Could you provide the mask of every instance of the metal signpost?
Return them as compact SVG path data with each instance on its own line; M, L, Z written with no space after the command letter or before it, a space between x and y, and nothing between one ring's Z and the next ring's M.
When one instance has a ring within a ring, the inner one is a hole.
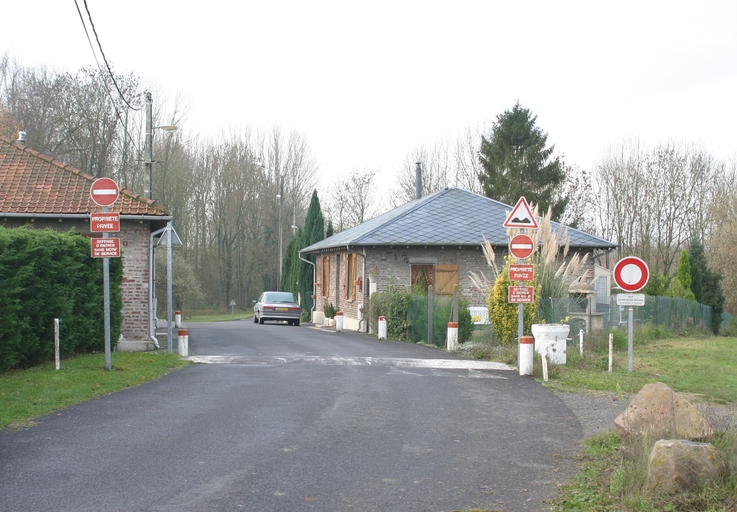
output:
M633 372L633 349L634 329L633 306L641 306L645 304L645 295L641 294L633 293L643 288L647 283L649 279L649 269L646 263L640 258L630 256L620 259L614 267L613 275L615 282L619 288L628 293L620 294L617 295L617 304L620 306L628 306L628 371Z
M105 367L107 371L111 369L110 313L109 257L120 257L120 238L109 238L108 232L115 230L114 219L101 222L97 214L91 214L90 218L91 222L90 232L103 232L102 238L92 238L91 250L93 258L103 258L104 302ZM119 189L116 182L108 178L101 178L94 181L90 190L90 197L97 205L102 206L104 216L108 215L108 207L117 201L119 194ZM118 216L117 231L120 227ZM96 220L92 220L95 215Z
M524 335L524 303L534 303L534 288L525 286L523 281L534 279L534 265L523 265L525 259L534 252L535 247L532 239L527 234L517 234L511 238L509 245L510 254L518 259L519 266L510 266L510 281L519 280L519 286L510 286L508 290L508 303L518 303L518 361L521 361L521 345L519 341ZM539 226L525 198L521 196L512 211L508 216L503 225L506 228L518 228L536 230ZM524 278L529 275L529 279Z

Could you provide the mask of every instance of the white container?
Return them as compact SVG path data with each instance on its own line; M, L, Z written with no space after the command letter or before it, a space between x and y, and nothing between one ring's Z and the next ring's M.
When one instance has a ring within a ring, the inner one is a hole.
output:
M378 339L382 340L386 340L387 338L387 318L384 316L380 316L378 322Z
M343 312L340 311L336 313L335 322L336 320L336 331L338 332L342 332L343 330Z
M535 341L535 351L542 355L547 354L548 361L553 364L564 365L566 361L567 338L570 328L569 324L532 324L532 331Z

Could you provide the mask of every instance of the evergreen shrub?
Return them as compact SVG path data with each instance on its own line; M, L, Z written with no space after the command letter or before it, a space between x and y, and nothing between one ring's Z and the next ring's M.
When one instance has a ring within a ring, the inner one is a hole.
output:
M61 233L51 230L36 230L29 228L8 229L0 227L0 371L37 365L54 358L54 318L60 318L60 351L62 356L78 353L104 350L103 260L90 257L90 240L74 232ZM122 280L122 258L110 258L110 285L111 341L113 346L119 337L122 323L122 299L120 291Z

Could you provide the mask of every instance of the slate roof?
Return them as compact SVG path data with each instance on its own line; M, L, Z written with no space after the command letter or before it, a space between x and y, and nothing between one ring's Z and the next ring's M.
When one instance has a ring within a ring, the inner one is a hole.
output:
M35 214L84 214L92 212L99 212L103 209L90 199L90 188L96 178L52 158L15 142L0 137L0 213L27 214L31 216ZM112 212L118 212L125 215L167 216L166 210L148 199L138 196L127 190L121 190L118 200L108 210Z
M508 246L509 239L503 224L514 207L460 188L447 188L407 203L357 226L348 229L301 250L302 254L354 246L447 246L477 246L482 243L484 235L493 246ZM617 244L569 227L570 246L577 248L613 249ZM558 229L560 224L552 223L554 229Z

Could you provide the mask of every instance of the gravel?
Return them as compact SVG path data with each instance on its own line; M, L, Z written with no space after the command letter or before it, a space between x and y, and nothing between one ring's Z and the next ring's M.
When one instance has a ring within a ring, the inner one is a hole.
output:
M615 393L594 392L574 393L555 391L555 393L577 417L583 429L584 439L615 429L614 419L625 410L629 403L630 397L622 397Z

